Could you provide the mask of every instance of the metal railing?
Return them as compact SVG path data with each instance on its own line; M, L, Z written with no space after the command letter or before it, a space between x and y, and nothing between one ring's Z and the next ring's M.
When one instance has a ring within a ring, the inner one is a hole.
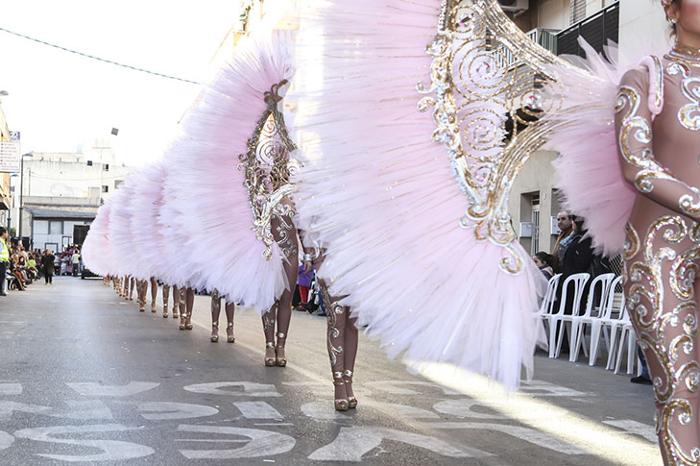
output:
M556 55L566 54L583 56L583 51L578 43L578 38L582 37L599 52L602 52L604 47L608 41L618 42L619 38L619 13L620 7L619 2L615 2L583 20L556 34Z
M557 30L540 28L536 28L526 33L529 38L544 48L555 54L556 51L557 43ZM513 52L503 46L497 55L500 67L507 69L521 65L520 60L513 56Z

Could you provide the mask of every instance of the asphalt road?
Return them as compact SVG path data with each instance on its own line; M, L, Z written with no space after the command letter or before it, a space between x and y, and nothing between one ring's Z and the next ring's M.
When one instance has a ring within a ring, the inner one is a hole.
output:
M535 380L517 394L504 394L497 385L450 367L438 365L410 365L411 373L402 362L388 360L375 343L362 337L354 381L360 404L354 414L336 414L325 345L325 319L295 311L287 345L288 368L263 367L264 342L260 320L251 310L236 310L236 344L209 342L209 298L196 297L193 332L179 331L175 319L162 319L161 314L139 313L134 303L122 301L100 281L57 277L52 287L38 283L0 300L0 464L14 465L79 463L172 465L187 464L323 464L354 461L374 465L562 465L661 464L654 440L651 387L630 385L627 376L616 375L602 368L537 357ZM222 335L226 322L222 311Z

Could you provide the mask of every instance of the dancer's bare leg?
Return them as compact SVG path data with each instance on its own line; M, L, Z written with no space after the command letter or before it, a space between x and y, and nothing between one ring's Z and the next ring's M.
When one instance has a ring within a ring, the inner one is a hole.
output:
M214 289L211 294L211 307L212 329L210 340L213 342L218 342L219 337L218 334L220 313L221 311L221 298L219 294L218 290Z
M327 285L323 280L319 280L319 286L327 316L327 346L330 362L335 392L334 395L334 406L337 411L347 411L349 408L349 402L347 390L347 386L345 382L345 352L346 326L348 310L343 306L339 304L337 300L329 294Z
M191 323L193 307L195 295L195 289L188 287L185 293L186 313L187 311L185 326L186 330L193 330L193 324Z
M700 267L696 258L700 253L700 237L697 225L679 216L664 216L652 222L644 222L638 219L627 227L624 285L627 307L641 347L644 352L654 384L657 413L657 433L665 465L688 464L698 465L700 454L700 353L697 330L700 289L695 273ZM673 252L676 260L670 259L669 251Z
M133 301L134 290L136 286L136 282L137 282L136 278L130 275L129 280L129 294L128 299L132 301Z
M174 285L172 286L173 302L173 316L174 320L179 318L180 295L180 291L178 286Z
M291 319L293 294L297 282L299 262L299 247L296 228L293 222L293 207L290 201L284 200L280 205L271 221L271 225L273 236L284 256L284 267L287 283L287 290L279 297L277 309L276 355L276 365L282 367L286 366L287 362L285 351L285 346Z
M162 296L163 306L163 317L166 318L168 317L168 309L170 290L170 285L164 283L162 287L162 292L163 298Z
M178 287L179 296L178 297L179 307L180 321L179 330L186 330L186 320L187 316L186 303L186 287Z
M138 307L140 312L145 312L146 299L147 289L147 280L138 280L136 286L137 299Z
M265 354L265 366L270 367L276 365L275 335L277 311L279 304L277 300L270 310L262 316L263 329L266 343Z
M346 317L344 353L344 377L349 404L350 409L356 408L357 403L352 386L353 380L355 362L358 348L359 334L356 324L356 320L350 316L350 309L346 307Z
M227 343L235 343L234 328L234 321L235 303L229 303L227 300L225 306L225 310L227 321L227 330L226 328L227 336Z
M150 280L151 298L151 312L156 314L157 310L157 305L158 283L156 278L151 276Z

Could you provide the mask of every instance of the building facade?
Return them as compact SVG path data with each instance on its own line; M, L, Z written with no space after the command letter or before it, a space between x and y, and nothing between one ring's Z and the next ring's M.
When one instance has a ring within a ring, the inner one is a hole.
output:
M18 213L16 217L18 222L18 231L23 238L28 238L34 248L62 251L65 246L75 243L82 243L88 226L94 219L100 205L110 196L129 173L129 169L117 159L109 139L98 139L84 151L73 153L46 153L34 152L23 156L21 172L21 196L17 199Z
M10 227L11 203L11 173L0 173L0 226ZM0 101L0 141L10 141L10 132L8 124Z
M658 2L634 0L529 0L526 4L527 9L515 14L515 22L533 37L539 37L539 43L558 55L582 55L578 40L581 35L600 52L609 40L619 44L621 54L626 57L641 57L651 52L663 53L668 44L658 44L658 38L663 37L667 26L663 11ZM530 252L545 251L552 251L558 232L555 219L560 208L561 200L556 190L552 162L558 156L554 152L540 151L533 154L513 185L509 206L509 211L522 245Z

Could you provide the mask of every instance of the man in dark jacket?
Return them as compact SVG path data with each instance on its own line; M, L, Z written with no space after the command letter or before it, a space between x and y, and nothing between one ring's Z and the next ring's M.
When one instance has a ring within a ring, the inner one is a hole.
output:
M560 271L562 274L557 291L557 303L561 303L563 291L563 284L567 277L580 273L586 273L590 271L592 267L594 257L591 237L585 237L586 231L584 225L584 218L573 216L573 232L571 240L565 251L561 265ZM567 290L567 297L564 310L565 314L570 315L574 313L574 288L571 284ZM568 339L565 333L562 346L562 352L568 352ZM585 307L588 287L588 284L584 290L580 306Z

